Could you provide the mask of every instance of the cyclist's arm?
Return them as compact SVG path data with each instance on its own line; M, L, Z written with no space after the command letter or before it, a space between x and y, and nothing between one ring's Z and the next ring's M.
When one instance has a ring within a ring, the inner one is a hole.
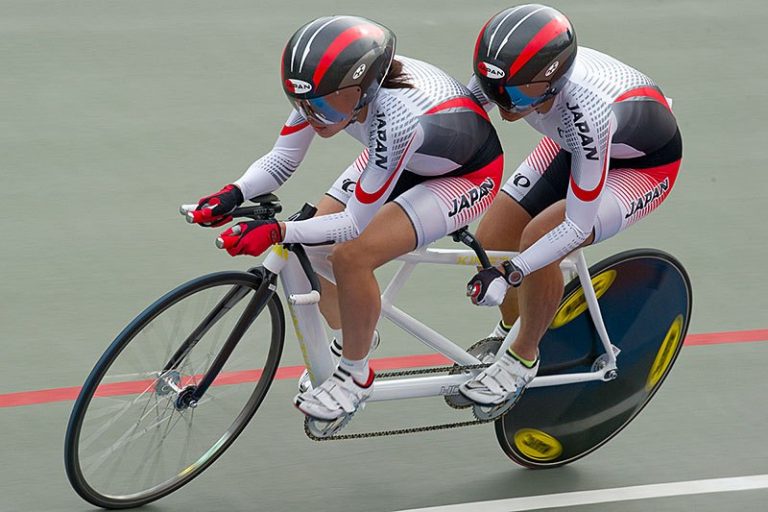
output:
M239 188L246 199L275 191L292 175L303 159L313 138L315 133L308 123L295 109L290 115L273 147L267 154L256 160L234 184Z
M355 194L348 202L345 210L339 213L317 217L303 221L285 223L285 232L284 241L289 243L322 244L343 242L357 238L388 198L411 157L416 151L423 141L423 133L415 118L407 115L408 119L399 118L396 127L382 114L377 112L371 127L367 163L355 187Z
M480 86L479 82L475 74L472 74L468 83L466 87L467 87L472 94L483 107L487 111L485 112L490 112L495 106L495 104L489 100L482 90Z
M571 122L566 124L566 134L565 139L572 142L567 149L572 155L572 169L566 199L565 220L512 260L526 275L531 273L564 257L577 248L588 238L594 227L600 202L604 192L610 156L609 151L612 133L609 118L609 110L604 110L593 116L580 109L583 116L578 119L578 128L573 122L575 116L571 116Z

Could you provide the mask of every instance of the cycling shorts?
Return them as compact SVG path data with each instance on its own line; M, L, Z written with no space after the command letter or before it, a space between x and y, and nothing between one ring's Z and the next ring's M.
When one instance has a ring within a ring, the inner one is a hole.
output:
M450 176L424 176L404 170L387 202L394 202L404 210L411 222L416 234L418 248L431 243L471 223L487 210L499 190L503 173L503 155L499 154L487 164L476 170L464 172L460 169L452 172ZM346 205L354 193L355 186L361 174L361 166L351 165L335 182L326 194Z
M679 131L668 144L651 154L631 159L611 159L606 180L606 189L603 193L594 227L595 243L613 236L651 213L665 200L675 183L681 162L682 143ZM533 218L549 206L565 198L568 190L571 168L571 155L558 146L552 139L544 137L530 155L517 169L501 189L521 205Z

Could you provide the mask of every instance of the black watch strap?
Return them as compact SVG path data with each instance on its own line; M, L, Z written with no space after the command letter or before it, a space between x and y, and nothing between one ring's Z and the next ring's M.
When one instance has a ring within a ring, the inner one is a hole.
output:
M507 281L511 286L516 287L520 285L524 277L522 272L520 268L516 266L512 261L506 260L502 264L504 271L504 276Z

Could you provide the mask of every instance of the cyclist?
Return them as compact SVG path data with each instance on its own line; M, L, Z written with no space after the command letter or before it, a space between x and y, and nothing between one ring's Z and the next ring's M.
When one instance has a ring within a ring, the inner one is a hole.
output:
M606 54L577 45L575 31L566 16L551 7L532 4L509 8L493 16L480 31L474 51L474 75L468 86L483 104L498 106L502 120L512 121L523 118L544 137L511 176L478 227L477 236L487 249L522 251L519 255L498 267L481 271L469 281L467 293L476 305L501 305L502 320L493 333L504 337L519 315L520 329L507 352L496 363L460 387L460 392L475 403L491 407L493 415L506 413L539 370L538 344L554 317L565 287L558 263L576 248L607 239L651 213L666 199L676 180L682 154L681 137L669 101L650 78Z
M466 87L432 65L395 54L395 36L388 28L364 18L349 16L322 17L302 26L290 39L282 55L282 86L293 108L272 150L252 164L241 178L199 201L195 221L215 227L231 220L230 214L244 199L277 190L299 166L315 134L328 139L343 130L363 144L366 148L342 174L319 203L316 217L299 222L242 222L220 234L228 253L257 256L276 243L335 244L330 257L339 302L321 307L328 319L338 313L344 342L338 368L327 381L296 396L293 403L307 416L328 421L349 417L372 394L374 374L367 361L374 329L380 313L380 293L373 271L382 264L465 226L487 209L499 188L504 166L501 145L485 111ZM336 290L323 285L323 295L335 297Z

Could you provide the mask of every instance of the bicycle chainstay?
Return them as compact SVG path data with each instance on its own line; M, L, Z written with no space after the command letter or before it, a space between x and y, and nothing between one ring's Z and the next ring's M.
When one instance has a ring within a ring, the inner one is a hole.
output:
M387 430L348 434L340 434L327 437L318 437L311 433L308 426L309 417L304 420L304 434L313 441L334 441L380 437L410 434L432 431L451 429L477 425L491 422L496 419L482 420L478 419L467 421ZM479 364L462 366L456 365L409 370L394 371L377 374L376 378L379 379L448 372L457 372L488 368L492 363Z

